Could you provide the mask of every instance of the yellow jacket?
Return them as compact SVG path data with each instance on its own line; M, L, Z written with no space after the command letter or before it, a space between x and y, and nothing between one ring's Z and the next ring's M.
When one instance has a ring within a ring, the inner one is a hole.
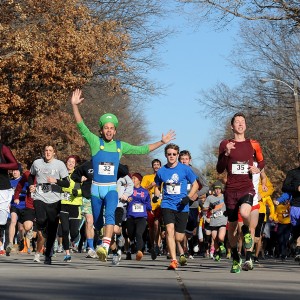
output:
M270 212L270 218L274 219L275 209L273 202L270 196L265 197L261 198L259 202L260 206L259 213L265 213L265 217L264 221L266 222L267 221L266 206L267 205L268 205Z
M290 224L290 204L280 203L282 204L277 205L275 211L274 221L281 224Z

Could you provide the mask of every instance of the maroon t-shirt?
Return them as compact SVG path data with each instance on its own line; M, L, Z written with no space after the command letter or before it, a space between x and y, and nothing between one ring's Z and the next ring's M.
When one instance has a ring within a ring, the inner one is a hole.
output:
M252 175L247 171L249 166L253 166L254 161L258 161L258 168L262 169L265 164L260 151L259 155L257 155L256 151L251 143L251 139L247 139L241 142L230 140L224 140L220 143L219 150L219 155L216 169L218 173L223 173L226 169L227 173L227 180L225 188L228 191L233 192L237 191L253 189ZM225 151L227 143L231 141L235 143L235 149L232 149L229 156L225 156ZM255 141L256 145L256 149L260 149L259 144ZM259 156L259 162L257 156Z

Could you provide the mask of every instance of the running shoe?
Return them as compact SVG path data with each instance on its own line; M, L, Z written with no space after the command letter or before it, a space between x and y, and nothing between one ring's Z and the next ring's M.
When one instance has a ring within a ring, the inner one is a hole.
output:
M157 255L154 247L153 249L152 247L151 252L151 259L154 260L157 258Z
M295 255L294 260L298 262L300 261L300 248L298 245L295 250Z
M177 260L172 260L168 268L168 270L177 270L178 268L178 264Z
M231 258L231 252L228 252L226 258L229 259Z
M13 244L11 243L9 243L6 248L6 255L9 256L11 251L12 251L13 247Z
M119 258L118 254L114 254L112 258L112 265L117 266L115 265L119 265Z
M27 248L27 254L31 254L31 249L29 248Z
M221 259L219 254L217 254L214 259L214 260L219 262Z
M127 252L126 255L125 261L126 260L131 260L132 259L131 256L131 252Z
M122 257L122 252L120 248L117 252L119 261L121 261Z
M181 256L180 254L179 263L182 267L183 266L187 265L187 259L183 253Z
M242 267L242 270L246 271L253 270L253 263L251 257L249 260L245 261Z
M136 254L136 260L139 261L143 258L143 254L142 251L138 251Z
M58 245L57 252L58 253L63 253L63 246L62 245Z
M168 251L167 255L167 259L171 259L170 253Z
M249 249L251 248L253 244L253 240L250 233L248 233L244 235L243 241L243 245L245 249Z
M105 248L102 246L101 246L97 248L96 253L98 256L100 261L105 262L107 261L108 252L107 252L106 248Z
M226 249L224 245L225 244L221 244L219 247L221 255L222 254L226 254Z
M71 262L71 256L70 255L66 255L65 254L64 259L63 261L66 262Z
M86 258L94 258L92 259L97 258L97 254L96 254L95 250L91 249L89 249L87 253Z
M5 255L6 253L6 251L4 250L0 250L0 255Z
M241 269L242 259L238 260L240 261L234 260L233 259L233 264L230 272L233 273L240 273Z
M209 254L209 258L214 259L214 254L212 252Z
M38 253L36 253L34 257L34 262L36 262L40 263L40 254Z
M254 263L259 263L258 257L254 256Z
M53 264L52 263L52 260L50 256L45 256L44 264L49 265Z

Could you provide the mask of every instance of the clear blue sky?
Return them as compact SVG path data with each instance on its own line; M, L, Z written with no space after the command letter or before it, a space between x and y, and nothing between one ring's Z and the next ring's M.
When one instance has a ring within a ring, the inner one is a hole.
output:
M212 144L212 140L210 136L216 129L213 120L207 119L199 113L200 109L200 105L196 100L199 96L201 90L210 88L219 82L224 82L232 87L238 82L236 70L232 68L226 59L233 47L234 40L233 39L236 32L236 28L229 27L221 31L216 32L210 24L204 24L196 30L187 23L181 15L167 19L163 24L175 28L181 31L169 37L163 45L159 48L161 61L164 66L158 70L154 70L151 74L152 78L167 86L163 95L151 98L151 103L147 104L146 114L149 132L152 137L153 141L160 139L161 133L165 133L170 129L176 130L176 140L173 142L179 145L181 150L187 149L191 152L194 166L203 167L202 153L205 151L205 145ZM163 154L163 147L154 153L154 157L161 158L164 164L166 160Z

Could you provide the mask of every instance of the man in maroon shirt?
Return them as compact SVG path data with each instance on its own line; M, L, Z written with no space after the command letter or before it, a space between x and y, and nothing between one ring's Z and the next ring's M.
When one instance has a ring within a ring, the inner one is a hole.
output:
M260 173L264 166L264 161L260 146L257 141L251 140L245 138L246 124L245 116L241 113L236 113L231 120L231 126L234 136L232 140L223 140L220 144L218 161L216 166L218 173L223 173L226 169L227 173L227 180L224 194L226 207L226 211L228 218L228 237L232 249L233 263L231 270L232 273L240 273L242 261L237 249L238 235L237 236L238 213L239 209L244 224L242 228L243 236L243 245L246 250L246 260L243 266L243 270L249 270L253 269L253 265L251 257L251 249L253 242L249 229L251 208L253 203L253 199L255 192L252 180L252 174ZM258 164L257 167L253 164L256 160Z
M10 170L18 169L18 163L10 149L6 146L0 143L0 251L3 251L2 237L4 229L6 224L13 193L13 189L11 188L10 179L8 173L9 169Z

